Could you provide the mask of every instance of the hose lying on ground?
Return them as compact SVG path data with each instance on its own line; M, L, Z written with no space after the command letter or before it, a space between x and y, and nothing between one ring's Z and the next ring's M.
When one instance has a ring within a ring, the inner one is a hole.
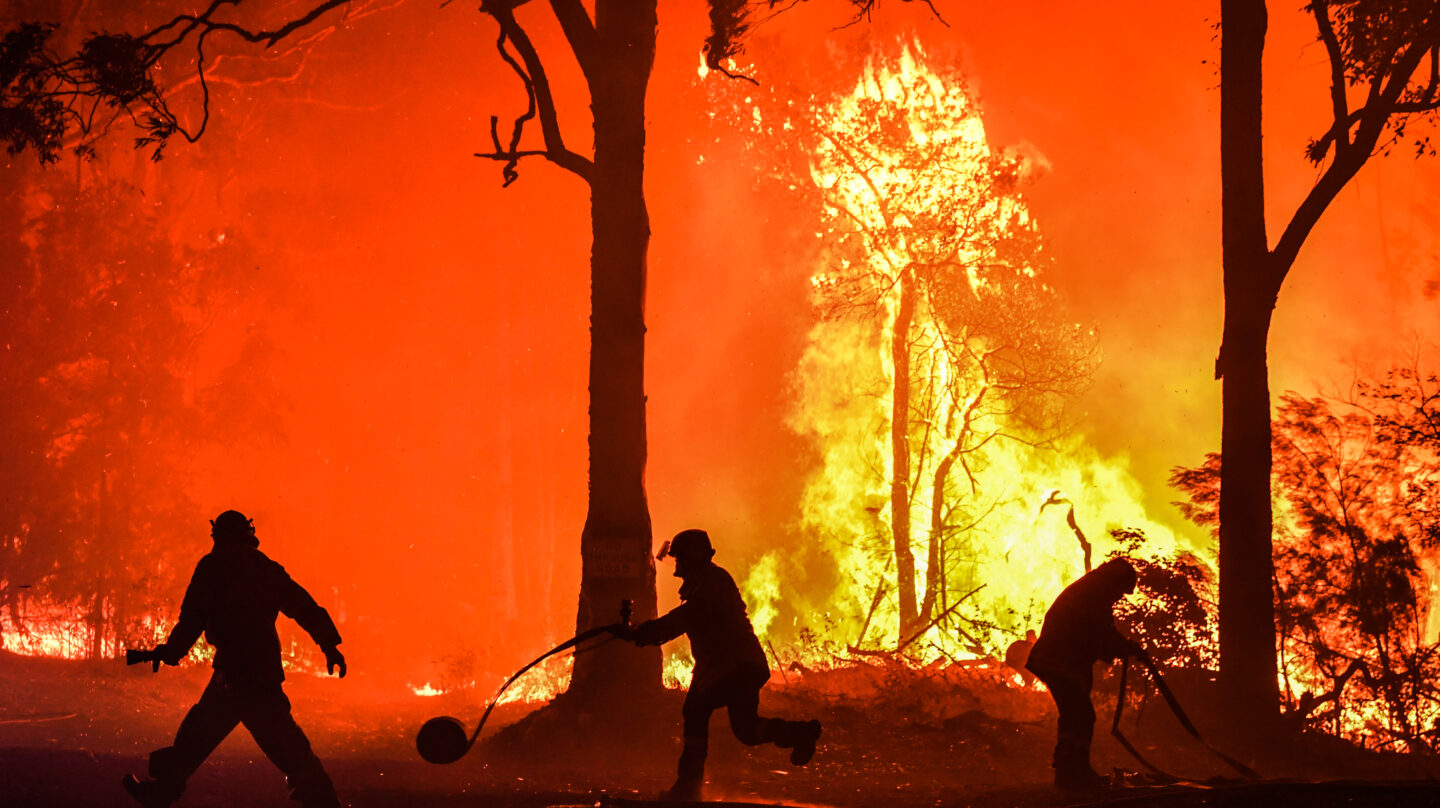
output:
M1184 729L1204 747L1246 779L1257 780L1261 777L1251 768L1220 751L1206 741L1193 724L1164 680L1153 660L1143 653L1137 657L1147 670L1158 691ZM1122 662L1116 706L1111 733L1123 747L1145 767L1158 777L1174 782L1182 779L1168 773L1151 764L1124 736L1119 727L1125 701L1129 658Z

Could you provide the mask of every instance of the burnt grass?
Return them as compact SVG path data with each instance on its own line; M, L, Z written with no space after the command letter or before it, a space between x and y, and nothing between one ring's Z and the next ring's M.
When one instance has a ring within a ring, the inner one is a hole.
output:
M1375 754L1326 736L1306 735L1246 757L1267 779L1245 784L1185 732L1155 696L1128 703L1122 730L1136 748L1161 769L1195 780L1210 780L1214 788L1137 788L1076 794L1056 791L1049 784L1055 713L1043 688L1016 685L1002 668L949 666L924 669L868 661L829 670L777 673L762 695L762 715L821 719L825 728L816 758L805 768L790 767L784 750L744 747L732 737L722 711L712 723L707 799L812 806L1303 805L1440 805L1440 787L1429 773L1440 767L1427 757ZM421 761L413 748L414 733L427 718L449 713L473 728L489 695L472 692L416 697L401 683L381 681L356 670L343 681L293 673L286 685L297 718L329 770L344 803L353 806L594 806L603 798L650 798L670 783L678 755L681 691L601 714L566 705L501 705L492 716L479 745L455 765L436 766ZM185 712L201 692L210 672L199 666L150 672L149 667L25 658L0 652L0 806L126 806L118 781L125 772L144 773L147 752L168 743ZM180 806L289 806L283 778L241 729L233 733L192 780ZM1103 675L1097 682L1096 769L1142 769L1109 733L1116 682ZM1176 678L1172 685L1206 738L1234 752L1246 739L1224 739L1209 717L1218 695L1207 684Z

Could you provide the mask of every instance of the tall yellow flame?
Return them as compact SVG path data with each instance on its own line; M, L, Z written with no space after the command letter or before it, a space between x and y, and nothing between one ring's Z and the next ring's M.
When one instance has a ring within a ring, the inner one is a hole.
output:
M1115 546L1106 531L1121 526L1145 532L1149 552L1162 556L1176 550L1176 536L1146 515L1140 489L1121 458L1102 458L1077 431L1059 428L1065 395L1082 385L1093 357L1094 334L1062 319L1056 295L1041 279L1047 258L1016 184L1028 166L990 149L978 110L960 82L932 71L919 47L906 47L896 59L872 63L850 94L815 112L811 180L824 201L824 262L811 277L819 317L796 373L798 398L790 426L815 441L819 459L800 506L805 547L771 551L748 572L744 588L760 635L782 642L814 637L823 646L906 650L924 659L992 654L1040 622L1044 608L1062 587L1085 572L1081 543L1065 519L1072 502L1096 564ZM906 599L913 616L902 630Z

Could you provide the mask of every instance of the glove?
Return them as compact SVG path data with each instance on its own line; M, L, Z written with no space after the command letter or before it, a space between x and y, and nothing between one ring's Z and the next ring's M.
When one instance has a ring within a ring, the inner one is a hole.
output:
M171 648L168 643L163 643L154 649L154 658L152 662L152 671L157 672L162 662L169 666L178 666L188 653L188 649L180 650Z
M632 628L624 638L639 646L661 645L655 620L650 620Z
M328 673L334 674L338 665L339 670L338 674L339 678L344 678L347 671L346 663L343 655L336 646L328 646L322 648L326 660Z

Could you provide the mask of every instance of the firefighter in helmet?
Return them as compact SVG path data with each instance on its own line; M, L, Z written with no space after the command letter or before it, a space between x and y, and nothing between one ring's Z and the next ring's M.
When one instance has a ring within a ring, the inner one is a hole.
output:
M1048 687L1058 709L1057 740L1053 755L1054 783L1059 788L1086 788L1104 785L1105 779L1090 767L1090 749L1096 715L1090 700L1094 662L1142 655L1144 650L1121 634L1113 621L1113 605L1135 590L1137 577L1134 567L1124 558L1112 558L1066 587L1047 611L1040 634L1029 653L1025 666Z
M305 735L292 717L290 703L281 686L284 676L275 621L281 612L296 620L323 650L329 672L345 677L346 662L338 647L342 639L328 613L276 563L260 551L252 522L238 511L228 510L211 522L214 548L198 562L184 597L179 618L165 643L155 649L158 661L177 666L203 632L215 651L212 678L200 698L181 722L173 744L149 755L149 780L127 775L122 783L129 794L148 808L164 808L180 798L187 780L237 724L244 724L262 751L287 775L293 798L308 808L338 808L339 803L331 781Z
M688 635L695 663L692 682L683 707L683 746L676 783L661 796L668 799L695 800L701 798L708 745L708 725L712 712L725 707L735 737L749 746L769 743L791 750L790 762L803 767L813 756L821 728L819 720L795 721L758 717L759 692L770 675L767 659L748 619L746 606L730 574L712 561L715 552L706 531L693 529L680 532L662 547L658 558L674 558L674 575L682 579L680 590L681 605L664 615L636 626L628 639L641 646L662 644L683 634Z

